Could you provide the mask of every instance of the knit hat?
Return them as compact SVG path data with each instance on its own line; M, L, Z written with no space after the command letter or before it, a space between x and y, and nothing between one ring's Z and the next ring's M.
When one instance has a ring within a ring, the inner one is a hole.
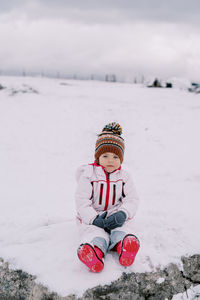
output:
M122 128L121 127L118 123L114 122L113 122L106 125L98 136L96 143L95 150L95 158L98 163L98 161L99 157L104 153L109 152L114 153L119 156L121 163L123 162L124 150L125 149L124 140L121 136L122 132Z

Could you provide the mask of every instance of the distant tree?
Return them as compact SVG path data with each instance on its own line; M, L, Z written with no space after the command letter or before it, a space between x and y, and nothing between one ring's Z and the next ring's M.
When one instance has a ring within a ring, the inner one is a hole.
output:
M162 87L160 82L156 77L155 79L152 86L155 87Z
M105 79L105 81L110 82L116 82L117 81L116 76L115 74L106 74Z
M144 75L142 75L141 78L141 83L143 84L145 80Z

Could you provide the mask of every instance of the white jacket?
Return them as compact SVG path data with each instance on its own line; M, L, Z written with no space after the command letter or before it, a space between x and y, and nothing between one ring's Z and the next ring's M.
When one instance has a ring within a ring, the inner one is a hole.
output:
M133 218L136 212L138 205L138 197L135 190L133 182L128 172L125 171L120 168L110 174L106 172L103 167L98 165L94 163L89 165L83 165L79 167L76 174L78 185L76 192L76 199L77 217L81 223L92 224L93 221L98 214L102 214L105 210L108 212L107 216L111 215L111 214L120 210L124 211L127 216L127 221Z

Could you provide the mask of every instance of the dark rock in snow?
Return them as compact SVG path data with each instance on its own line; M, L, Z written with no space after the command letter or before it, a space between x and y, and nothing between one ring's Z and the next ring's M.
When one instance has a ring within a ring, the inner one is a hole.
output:
M0 84L0 90L2 90L6 88L7 87L5 87Z
M174 85L170 82L166 82L166 88L172 88L173 86Z
M29 86L25 84L23 84L23 88L22 89L18 89L12 88L11 91L11 96L13 96L19 93L25 94L28 93L38 94L39 92L35 89L30 86Z
M196 94L200 93L200 84L198 83L192 82L191 85L192 86L188 88L188 91L191 92L198 93Z

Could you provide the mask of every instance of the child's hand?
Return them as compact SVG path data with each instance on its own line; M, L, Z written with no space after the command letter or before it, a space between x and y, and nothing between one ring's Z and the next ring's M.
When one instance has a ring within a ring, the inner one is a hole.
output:
M104 221L104 225L105 227L103 228L107 228L109 230L116 229L114 228L121 227L123 225L126 219L126 213L122 211L119 211L111 215L105 220Z
M105 220L107 213L108 212L104 212L103 214L99 216L99 215L95 218L92 224L96 226L104 229L105 225Z

